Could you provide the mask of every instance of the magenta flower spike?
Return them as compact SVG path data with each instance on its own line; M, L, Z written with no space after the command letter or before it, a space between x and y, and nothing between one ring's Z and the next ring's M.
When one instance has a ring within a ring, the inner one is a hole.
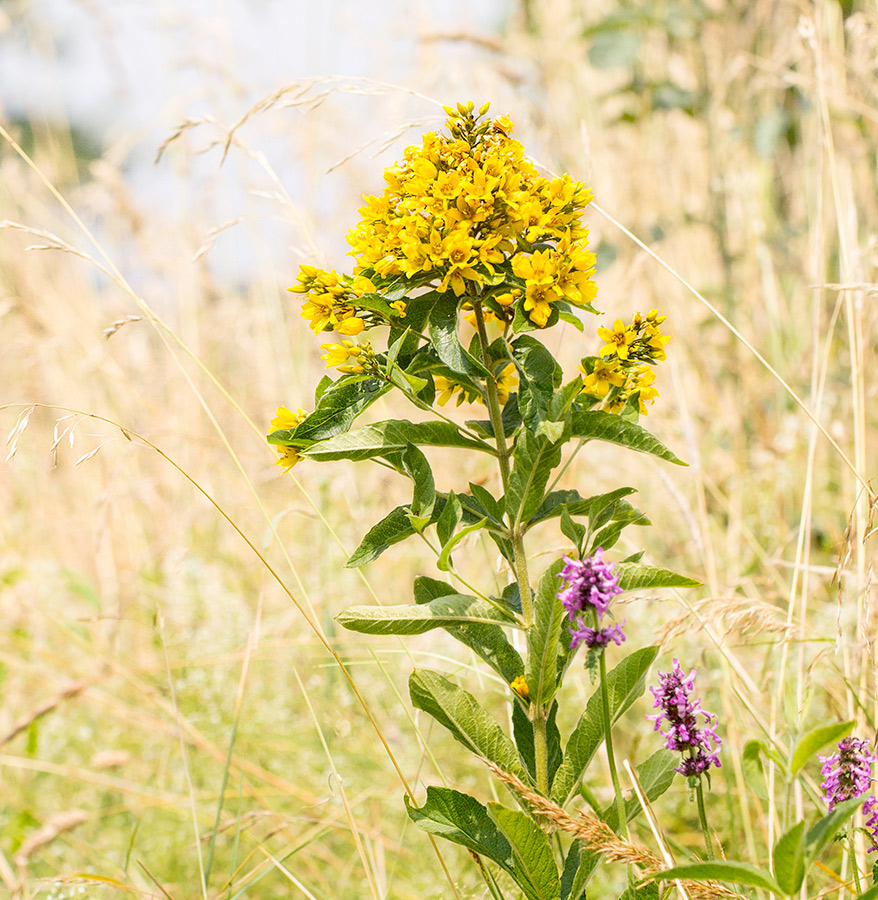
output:
M612 641L619 645L626 639L622 629L623 623L596 629L585 624L585 620L594 622L589 610L596 611L598 621L607 612L612 598L622 591L613 572L616 563L604 563L602 548L597 548L593 555L583 560L574 560L564 556L565 567L558 575L566 583L558 594L570 620L571 648L575 650L580 644L584 644L590 649L603 649Z
M821 774L826 777L820 787L825 793L829 813L838 804L865 794L870 789L872 782L872 765L876 760L876 756L869 751L867 740L850 736L841 740L838 745L838 752L829 756L817 756L822 763ZM871 835L872 845L868 852L878 849L878 798L872 795L863 803L863 812L866 817L865 826Z
M699 699L691 700L696 670L684 674L677 659L673 659L673 670L668 673L658 673L659 687L649 687L655 698L654 707L660 709L660 713L645 716L655 722L655 729L665 737L667 749L684 754L681 765L675 770L688 778L698 777L712 766L722 767L718 755L722 743L715 730L718 720L717 716L704 710ZM698 721L699 716L704 717L704 723L699 726ZM661 729L664 725L668 726L666 731Z

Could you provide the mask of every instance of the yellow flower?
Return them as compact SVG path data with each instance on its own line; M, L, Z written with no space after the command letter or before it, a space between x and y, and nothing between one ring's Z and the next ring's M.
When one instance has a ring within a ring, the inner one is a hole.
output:
M303 458L297 449L292 447L276 446L278 452L280 457L275 464L284 468L289 469L293 467Z
M272 431L284 429L292 429L298 426L309 415L299 407L295 413L283 406L277 408L277 416L271 420L271 427Z
M529 688L523 675L518 675L510 684L510 686L515 693L520 697L526 701L529 697Z
M614 355L624 360L628 359L630 346L637 336L636 331L627 328L620 318L616 318L612 329L601 327L597 329L598 335L606 342L599 352L600 356Z
M584 377L583 390L595 396L602 398L606 397L612 387L623 387L627 379L618 359L604 360L600 359L595 361L593 372L589 374L581 364L579 368Z
M343 341L339 344L326 343L320 346L328 352L320 357L326 361L326 367L339 367L343 371L358 373L365 371L362 364L348 365L348 360L355 359L363 353L363 349L350 341Z
M295 413L285 407L278 407L276 417L271 420L271 431L296 428L309 415L300 407ZM276 445L276 449L280 456L276 464L285 468L290 469L298 463L302 457L296 448Z
M395 310L397 314L400 318L406 318L406 304L405 300L401 299L392 302L389 304L391 308Z
M506 403L512 390L518 385L518 375L514 363L509 363L496 377L496 386L499 403L503 404Z

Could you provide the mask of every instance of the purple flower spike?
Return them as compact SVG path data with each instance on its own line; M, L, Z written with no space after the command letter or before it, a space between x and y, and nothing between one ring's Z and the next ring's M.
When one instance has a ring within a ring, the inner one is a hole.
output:
M822 763L821 774L826 776L820 788L825 792L829 813L837 805L847 800L858 797L870 790L872 779L871 768L877 757L868 750L868 741L851 736L841 740L838 745L838 752L830 756L817 756ZM865 818L865 827L871 834L872 845L868 851L878 850L878 799L873 794L864 803L862 808Z
M584 644L588 649L603 649L612 641L619 645L627 638L622 629L626 621L597 630L580 624L578 628L571 627L570 632L572 637L571 649L575 650L580 644Z
M654 707L662 711L646 717L655 721L655 730L660 732L666 739L665 748L686 754L676 771L687 777L697 777L708 770L710 766L722 767L718 755L722 743L715 730L719 718L701 708L700 699L691 700L690 696L694 688L695 669L691 670L688 675L684 674L678 661L674 658L672 671L668 673L658 673L659 687L649 687L655 698ZM698 725L698 716L703 716L705 720L703 726ZM669 726L667 731L660 730L665 724Z
M572 623L578 615L593 606L599 616L606 613L613 596L622 592L613 573L614 563L604 563L602 548L597 548L593 555L583 560L572 560L563 556L566 565L559 575L567 585L558 593Z
M820 788L826 793L829 812L838 804L861 795L869 790L872 780L871 769L872 763L876 761L876 756L869 752L867 740L847 736L838 743L838 753L826 757L818 756L822 764L821 774L826 777Z

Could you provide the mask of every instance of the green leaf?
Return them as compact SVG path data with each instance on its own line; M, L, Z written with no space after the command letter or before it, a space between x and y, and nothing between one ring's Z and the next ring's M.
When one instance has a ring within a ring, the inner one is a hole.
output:
M522 429L515 440L514 449L514 464L508 483L506 499L506 506L509 517L516 525L527 522L543 503L545 489L553 468L559 464L561 456L561 444L550 443L547 438L538 438L526 429Z
M414 706L426 712L448 729L456 740L474 753L492 761L505 771L528 781L528 776L520 760L515 745L471 694L456 685L440 673L424 669L415 669L409 679L410 696Z
M613 573L618 576L618 583L623 591L642 590L653 588L674 587L698 587L701 583L696 580L665 569L633 563L617 563Z
M362 460L385 455L394 451L403 452L410 443L419 446L445 446L479 450L493 454L493 449L483 442L467 438L452 423L441 421L432 421L420 423L413 423L407 420L389 420L373 424L315 443L302 452L310 458L319 461L344 459ZM298 428L295 436L298 441Z
M345 565L351 568L358 567L374 560L391 546L415 534L415 530L409 518L408 507L399 505L369 530ZM430 520L436 522L446 505L445 496L437 495Z
M603 714L601 697L599 689L591 696L581 717L567 743L564 761L556 774L550 798L564 807L569 802L585 770L604 738ZM608 673L607 684L612 723L616 721L644 691L646 674L659 652L659 647L647 647L630 654Z
M639 782L648 801L653 802L667 791L673 782L676 774L676 767L679 763L679 757L669 750L660 749L636 767ZM635 795L626 801L626 820L630 822L634 818L643 810L639 800ZM603 813L601 817L615 832L618 828L618 813L614 802Z
M432 344L442 362L451 369L462 374L486 378L489 374L485 366L463 348L458 337L458 299L450 292L437 300L430 313L428 321L428 329Z
M461 521L463 516L463 510L460 502L455 493L450 493L444 509L442 513L437 520L436 524L438 537L440 545L444 545L450 540Z
M575 839L568 850L561 878L561 900L579 900L583 897L590 875L600 860L598 854L587 851L583 852L583 842ZM586 858L594 864L590 866L581 864Z
M511 845L513 857L513 878L529 900L560 900L560 881L552 850L546 835L526 813L506 808L500 804L491 802L488 806L488 813Z
M430 518L433 510L436 499L435 483L431 467L426 457L420 449L413 445L409 445L403 455L403 464L406 472L413 482L413 498L411 506L411 513L416 516Z
M501 626L480 624L467 624L463 625L443 625L448 634L471 649L499 674L508 685L524 672L524 664L520 655L509 642ZM419 604L428 603L438 597L456 594L455 588L445 582L425 576L419 576L414 580L414 601Z
M851 733L855 725L855 719L845 722L819 727L807 733L796 742L789 766L791 776L795 776L815 754L829 744L836 743Z
M314 442L321 441L347 432L355 419L369 406L390 389L390 385L381 380L365 375L351 375L340 379L324 389L314 411L294 429L282 429L271 433L267 439L269 443L287 446L305 447Z
M576 437L609 442L640 452L648 453L678 465L687 465L642 426L621 419L616 415L600 411L578 411L573 414L572 436Z
M750 864L742 862L726 860L684 864L650 875L649 880L663 881L681 879L700 881L712 880L756 886L780 895L785 893L768 872Z
M477 522L463 528L459 531L444 544L436 563L437 567L443 571L448 571L451 567L450 555L453 548L468 535L485 527L487 523L487 518L482 518Z
M817 858L825 846L832 841L845 822L851 817L866 799L866 794L862 796L848 800L836 806L831 813L821 819L807 832L805 853L806 867L810 866Z
M616 510L628 510L635 509L625 502L619 504L622 498L636 492L634 488L624 487L610 492L585 498L577 490L560 490L549 493L531 519L531 525L560 515L564 509L572 516L588 516L592 529L599 528L606 523L597 518L608 510L611 518Z
M550 400L561 380L562 374L560 366L542 342L529 335L521 334L511 342L512 353L519 376L519 406L522 418L529 429L535 432L538 426L546 417Z
M878 897L878 883L876 883L855 898L855 900L876 900Z
M534 620L527 632L528 652L525 675L530 694L530 701L538 707L547 708L559 687L558 656L561 649L561 631L565 615L564 607L558 595L559 587L558 573L564 568L564 560L558 560L542 575L534 600Z
M491 493L481 485L471 482L469 486L472 497L478 502L483 512L482 514L486 514L496 523L502 525L503 523L504 510L503 501L495 499Z
M800 821L791 828L779 839L774 848L773 861L774 876L784 893L792 895L798 892L805 875L805 821Z
M352 606L341 612L335 619L346 629L367 634L398 634L402 635L421 634L438 627L463 624L500 624L518 627L517 621L511 616L507 616L494 606L477 598L456 593L440 597L425 604L415 605L407 604L388 606Z
M531 777L535 780L535 756L533 724L525 710L528 703L515 701L512 707L513 736L520 755ZM548 783L550 787L555 774L562 761L561 739L556 720L558 705L557 701L553 701L548 714L546 723Z
M619 900L659 900L659 892L658 885L654 882L650 882L644 885L636 886L632 889L630 886L620 897Z
M466 794L448 788L428 787L426 800L423 806L418 807L411 803L408 797L404 798L409 817L420 829L459 844L494 861L510 874L514 876L512 849L508 841L488 814L486 808L474 798Z
M762 742L757 739L749 741L745 744L742 759L742 766L744 774L745 783L763 800L767 799L767 788L764 775L764 769L761 757Z

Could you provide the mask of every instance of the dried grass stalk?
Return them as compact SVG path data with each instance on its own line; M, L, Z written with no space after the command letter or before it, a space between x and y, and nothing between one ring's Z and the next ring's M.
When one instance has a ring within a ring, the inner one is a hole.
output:
M751 638L761 634L778 635L782 641L794 626L785 621L785 612L778 607L759 599L739 596L720 596L705 598L693 604L690 610L667 623L658 633L659 641L662 645L683 634L690 634L703 628L704 621L709 621L714 625L718 622L722 624L721 641L732 635Z
M40 848L51 842L62 833L75 827L87 820L89 813L80 809L75 809L56 814L48 819L44 825L24 840L14 858L15 864L22 867L27 865L29 857Z
M561 830L584 842L590 850L597 852L610 861L637 865L646 876L667 868L660 859L646 847L621 838L605 823L592 814L579 810L575 817L550 800L531 790L515 776L502 770L495 763L485 760L486 764L497 777L515 791L531 808L534 813L545 818L553 830ZM690 897L700 900L743 900L739 894L714 881L696 882L682 880L682 884Z

